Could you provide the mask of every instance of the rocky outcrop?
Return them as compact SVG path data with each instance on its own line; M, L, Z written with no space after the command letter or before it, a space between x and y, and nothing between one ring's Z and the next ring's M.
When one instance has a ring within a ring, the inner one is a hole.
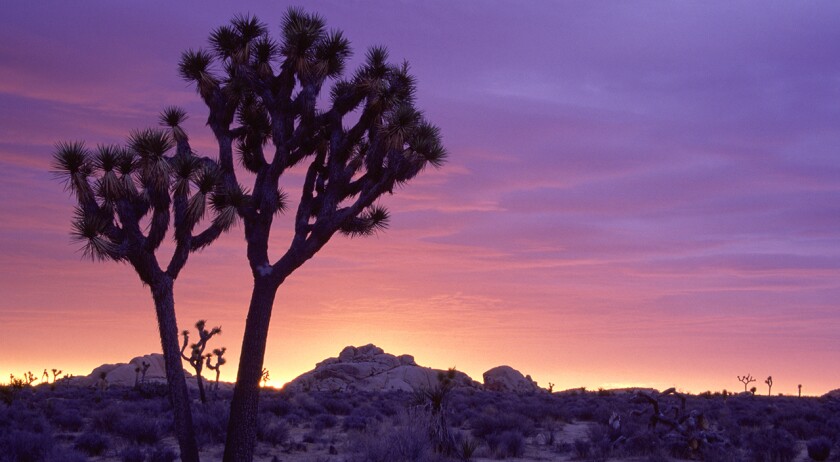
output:
M145 381L148 383L166 383L164 359L162 354L149 354L133 358L129 363L104 364L96 368L87 376L78 378L74 381L81 386L95 386L99 381L102 373L105 373L105 379L109 386L134 386L137 377L136 368L138 367L142 368L144 362L150 365L145 375ZM189 373L185 371L186 377L193 377Z
M303 374L287 384L284 389L291 391L414 391L432 388L437 382L438 374L443 371L417 365L411 355L395 356L384 352L380 347L370 344L359 347L348 346L341 351L337 357L327 359L317 364L313 370ZM481 386L464 373L456 372L455 382L457 386L477 388Z
M823 398L838 399L840 399L840 389L836 389L831 391L830 391L823 395Z
M538 386L536 382L531 379L530 375L526 376L509 366L504 365L493 368L487 371L483 374L484 384L484 389L490 391L525 393L533 392L542 390Z

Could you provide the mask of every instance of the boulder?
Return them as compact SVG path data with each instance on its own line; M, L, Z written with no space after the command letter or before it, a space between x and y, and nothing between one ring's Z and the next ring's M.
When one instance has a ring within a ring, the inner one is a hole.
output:
M483 375L484 383L484 389L490 391L524 393L528 393L541 390L538 386L536 382L532 380L530 376L523 376L523 374L510 366L502 365L486 371Z
M395 356L384 352L381 348L370 344L360 347L349 346L344 348L336 358L329 358L317 363L314 369L299 376L287 384L283 389L291 391L400 391L413 392L419 390L432 388L437 382L438 374L443 371L417 365L413 357L409 355ZM456 386L479 388L479 384L463 373L457 371L455 379Z
M146 383L166 383L164 358L162 354L149 354L131 359L128 363L104 364L96 368L88 376L77 378L76 383L81 386L95 386L100 379L102 373L105 373L105 379L109 386L134 386L136 380L138 375L135 368L140 367L141 369L144 362L150 365L145 376ZM193 376L186 371L184 372L188 378Z

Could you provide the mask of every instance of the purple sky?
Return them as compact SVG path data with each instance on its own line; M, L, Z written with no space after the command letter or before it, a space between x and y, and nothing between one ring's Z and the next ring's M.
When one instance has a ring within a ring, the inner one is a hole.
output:
M336 240L281 288L272 326L268 364L281 384L350 343L376 343L392 353L415 353L419 363L436 367L457 366L474 376L502 362L560 386L675 385L694 391L740 387L736 374L773 375L780 392L795 393L796 383L817 394L840 385L840 2L369 2L307 2L352 41L358 58L369 45L387 44L394 60L408 59L419 82L418 104L442 130L452 160L384 201L394 211L391 230L369 240ZM11 2L4 5L0 28L0 163L6 173L0 192L0 348L0 376L64 364L82 374L99 363L122 361L158 349L150 296L127 266L81 262L68 236L72 202L47 170L55 142L85 139L89 145L123 141L130 130L153 125L162 106L181 104L192 116L187 126L199 153L212 155L212 141L202 123L207 114L193 88L178 78L176 65L182 50L203 46L210 30L243 11L256 14L276 32L287 3L266 1L235 7L218 2ZM182 325L202 317L225 328L224 343L238 351L250 282L239 228L189 263L176 288L176 304ZM277 223L275 255L288 239L288 221Z

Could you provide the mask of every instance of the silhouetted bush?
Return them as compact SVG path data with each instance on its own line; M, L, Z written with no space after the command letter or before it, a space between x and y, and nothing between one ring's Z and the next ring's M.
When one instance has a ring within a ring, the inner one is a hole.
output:
M827 461L831 453L832 441L825 437L819 437L809 440L807 443L807 451L810 458L816 461Z
M353 407L350 403L343 399L339 398L326 398L320 402L324 409L332 415L336 415L345 416L351 413L353 409Z
M313 428L320 430L332 428L336 426L338 422L337 418L333 415L329 414L323 414L316 416L313 420Z
M756 431L747 436L747 447L750 451L751 462L789 462L793 461L796 455L796 442L793 436L786 431L781 429L774 429L765 431Z
M34 462L49 461L54 444L52 437L48 433L38 432L14 430L0 434L0 461L5 462Z
M495 457L503 459L509 457L519 457L523 455L525 450L525 439L521 431L514 430L506 430L499 432L490 434L485 437L489 448L494 453Z
M102 454L109 446L109 442L107 438L99 433L87 431L76 438L74 446L77 449L91 456L97 456Z
M138 447L134 446L130 446L122 450L119 455L121 462L145 462L145 456L142 451Z
M51 418L51 422L63 429L68 431L75 432L79 431L83 426L84 422L81 415L77 412L68 410L59 411Z
M178 457L178 453L168 446L158 445L153 451L150 456L149 462L174 462Z
M266 423L258 425L257 434L258 439L274 446L285 444L289 439L289 426L283 421L274 419Z
M159 424L155 416L150 416L132 415L125 418L117 425L116 434L121 436L132 442L143 444L154 444L160 439L162 431Z
M198 407L193 415L193 420L197 441L199 445L204 445L222 443L225 441L227 426L229 418L229 408L226 403L214 402Z

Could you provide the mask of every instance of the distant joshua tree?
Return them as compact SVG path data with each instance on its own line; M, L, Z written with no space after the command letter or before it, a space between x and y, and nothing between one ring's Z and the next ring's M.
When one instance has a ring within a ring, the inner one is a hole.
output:
M199 340L191 345L191 352L188 357L185 353L189 340L189 331L185 330L182 332L183 338L183 343L181 349L181 357L185 360L192 366L196 373L196 379L200 395L200 399L202 403L206 403L206 396L203 382L202 373L205 358L204 353L207 343L215 334L221 334L221 327L215 327L210 330L205 329L206 320L199 320L195 326L199 335Z
M145 361L142 361L141 376L141 384L145 384L146 376L147 372L151 365L151 364Z
M214 391L218 391L219 385L220 371L220 367L226 363L226 359L222 357L226 351L226 347L223 347L219 349L214 349L211 354L206 354L206 367L211 370L215 371L216 375L214 385ZM217 359L216 360L216 365L212 364L212 359L214 355Z
M63 373L63 372L64 371L53 368L51 370L53 378L53 383L55 383L60 375Z
M800 384L798 384L798 397L801 397L802 385Z
M771 396L771 393L773 382L772 376L768 376L768 377L765 381L765 382L768 386L768 396Z
M738 380L744 384L744 390L746 393L748 384L757 380L750 375L752 374L748 374L744 376L737 376Z
M244 192L234 184L223 183L218 163L210 158L195 156L182 125L187 115L181 108L169 107L161 113L160 122L164 129L150 129L132 132L126 146L100 145L93 150L87 148L83 142L60 142L56 147L51 166L77 201L71 236L83 244L82 254L93 260L111 260L130 264L144 284L149 286L155 305L168 385L175 421L175 432L179 442L181 459L185 462L198 462L199 458L193 427L185 378L180 361L178 331L174 307L174 283L192 253L205 248L232 226L237 218L236 209L244 199ZM171 229L175 243L174 250L167 266L162 266L155 253ZM205 229L196 233L197 226L208 214L208 208L211 212Z
M268 369L263 367L260 379L263 388L267 386L267 383L270 379L270 374Z
M550 382L549 381L548 391L550 394L553 393L554 384Z
M750 390L749 390L752 395L755 395L757 391L757 388L755 387L751 387Z
M44 383L49 383L49 374L47 369L44 369L43 373L41 376L41 381Z

